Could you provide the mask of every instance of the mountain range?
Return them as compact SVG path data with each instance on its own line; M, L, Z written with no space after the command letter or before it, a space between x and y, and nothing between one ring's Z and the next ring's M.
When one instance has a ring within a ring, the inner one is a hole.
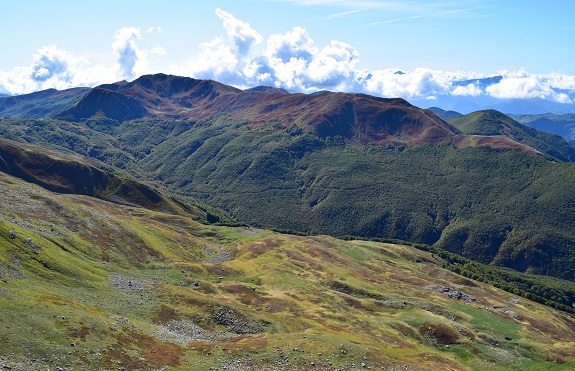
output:
M487 110L491 109L510 114L539 115L551 113L559 115L575 113L575 105L572 103L575 98L575 93L571 91L556 89L555 93L566 95L570 102L566 103L561 103L553 100L540 98L497 98L484 93L475 96L471 95L435 94L432 98L416 98L410 99L410 103L424 108L433 107L440 107L445 110L451 110L465 113L469 113L480 110ZM489 77L469 80L454 81L452 86L467 86L472 85L479 91L485 92L487 88L499 83L503 80L503 76L493 76Z
M260 87L244 91L213 81L158 74L141 77L131 82L122 81L87 90L79 89L17 97L3 107L22 119L1 120L0 132L5 138L72 151L124 170L140 179L218 210L221 216L256 226L309 233L397 239L438 246L484 263L504 265L519 270L570 278L575 277L571 252L575 243L575 214L569 205L575 201L568 191L575 149L558 136L531 129L496 111L482 111L444 121L431 110L422 110L401 99L387 99L358 94L322 92L310 95L286 93L282 90ZM41 119L26 118L48 101L61 110Z
M403 100L344 93L291 94L279 88L259 87L242 90L213 81L158 74L105 85L0 98L0 238L0 293L10 300L0 300L2 366L9 369L191 369L342 369L361 368L448 369L573 368L575 296L575 149L560 136L533 129L500 112L486 109L464 115L436 108L421 109Z

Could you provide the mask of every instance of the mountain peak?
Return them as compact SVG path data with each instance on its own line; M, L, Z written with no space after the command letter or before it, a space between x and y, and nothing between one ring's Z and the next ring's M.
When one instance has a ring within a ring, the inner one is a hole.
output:
M76 121L87 119L94 117L104 117L114 119L120 121L140 118L146 116L146 110L139 101L114 91L102 88L94 88L87 94L69 109L60 113L56 117L67 120Z
M267 86L258 86L251 88L243 90L246 92L258 92L271 93L290 94L286 89Z

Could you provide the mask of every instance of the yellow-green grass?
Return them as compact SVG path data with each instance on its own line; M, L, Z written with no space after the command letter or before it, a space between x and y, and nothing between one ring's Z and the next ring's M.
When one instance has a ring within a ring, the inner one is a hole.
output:
M457 370L474 369L573 369L575 365L575 321L574 317L442 269L440 258L408 246L361 241L344 241L325 236L301 237L242 227L234 228L202 225L184 217L114 204L88 197L56 194L0 173L0 331L0 356L7 367L87 369L226 369L306 369L397 368ZM454 288L476 300L456 300L432 289L431 285Z

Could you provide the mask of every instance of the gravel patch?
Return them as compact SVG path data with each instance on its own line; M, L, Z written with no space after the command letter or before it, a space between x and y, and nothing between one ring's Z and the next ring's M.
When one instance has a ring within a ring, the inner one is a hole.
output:
M218 324L222 325L227 328L231 332L237 334L254 334L262 332L266 327L266 325L258 322L251 321L245 318L245 316L229 308L221 308L216 312L214 313L213 317Z
M203 251L208 258L205 262L224 262L232 260L234 257L234 255L223 247L213 245L203 246Z
M476 298L469 295L452 287L448 287L440 285L428 285L430 286L420 287L420 289L428 290L440 293L452 299L466 301L476 301Z
M225 332L215 332L202 329L191 321L183 320L173 320L165 326L158 326L158 330L153 333L160 341L175 343L182 345L186 345L192 342L197 342L208 341L212 342L229 340L237 335Z
M514 319L519 320L520 318L519 314L515 311L499 306L486 306L483 308L489 311L498 312L500 312L506 314L510 316Z

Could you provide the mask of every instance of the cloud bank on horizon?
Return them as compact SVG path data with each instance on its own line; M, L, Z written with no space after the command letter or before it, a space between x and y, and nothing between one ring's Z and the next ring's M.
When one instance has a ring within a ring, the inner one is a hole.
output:
M502 78L489 85L481 84L479 79L490 77L477 72L436 70L423 67L408 71L397 68L392 69L370 70L357 68L359 53L352 45L335 40L324 46L318 46L304 28L297 26L287 32L269 35L266 39L247 23L218 8L214 13L222 21L225 34L201 44L198 53L190 57L187 63L177 66L167 66L161 71L153 70L147 61L151 55L168 55L160 46L147 50L141 49L138 44L149 32L161 32L160 28L141 29L132 27L125 27L115 32L115 39L111 46L115 59L107 64L93 64L87 56L77 55L53 45L45 46L38 50L31 65L14 68L10 71L0 70L0 94L23 94L50 88L63 89L80 86L94 86L124 79L131 80L143 74L161 72L203 79L211 79L242 88L266 85L286 89L291 92L302 92L307 93L324 90L364 93L384 97L401 97L407 99L426 99L432 101L440 96L469 97L487 97L501 99L538 99L567 104L575 104L575 76L556 73L542 74L531 74L524 70L497 72Z

